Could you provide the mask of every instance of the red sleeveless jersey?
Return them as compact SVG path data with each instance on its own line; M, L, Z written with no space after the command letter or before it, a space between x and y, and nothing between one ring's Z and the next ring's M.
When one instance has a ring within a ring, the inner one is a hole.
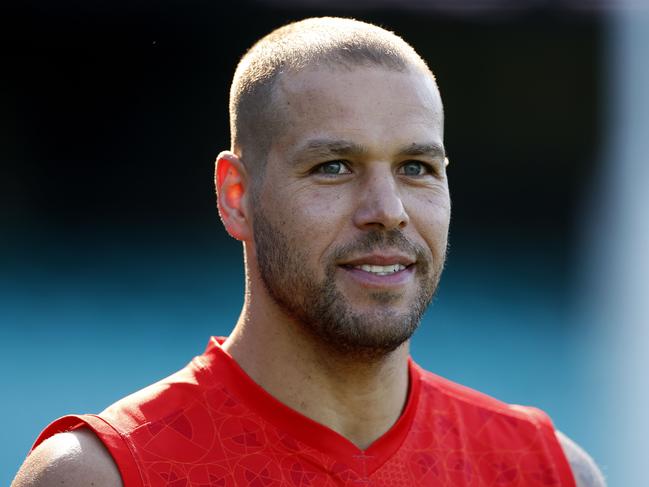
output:
M268 394L247 375L213 338L204 353L179 372L119 401L98 415L66 416L49 425L38 438L33 448L52 435L84 426L93 430L106 446L119 468L125 487L201 487L224 486L278 487L317 486L409 487L420 486L576 487L573 477L549 418L538 409L509 405L424 371L413 362L409 362L410 392L403 414L390 430L365 450L361 450L337 433L289 408Z

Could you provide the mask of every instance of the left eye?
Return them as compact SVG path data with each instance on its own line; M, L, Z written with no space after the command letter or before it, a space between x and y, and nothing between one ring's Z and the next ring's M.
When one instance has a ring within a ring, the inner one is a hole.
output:
M419 176L424 175L430 172L427 166L421 162L417 161L411 161L404 164L400 167L400 173L401 173L407 176Z

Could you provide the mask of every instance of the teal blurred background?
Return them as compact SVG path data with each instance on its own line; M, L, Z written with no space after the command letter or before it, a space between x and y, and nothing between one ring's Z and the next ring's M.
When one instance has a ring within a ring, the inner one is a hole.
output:
M2 396L1 407L0 484L8 485L36 436L49 421L70 412L97 412L119 398L177 370L203 350L210 335L227 335L242 304L243 280L240 245L225 235L215 209L212 172L215 154L228 147L227 90L238 57L260 36L288 21L318 14L353 16L393 29L414 45L435 71L445 104L453 214L448 263L438 295L414 338L413 357L427 369L510 402L540 406L552 416L557 427L583 445L603 468L611 486L645 485L642 456L647 449L646 390L649 253L647 147L649 69L646 62L648 14L643 6L571 1L400 2L392 1L348 3L268 0L239 2L226 8L210 2L55 3L25 2L5 5L0 20L4 75L0 80L0 357Z

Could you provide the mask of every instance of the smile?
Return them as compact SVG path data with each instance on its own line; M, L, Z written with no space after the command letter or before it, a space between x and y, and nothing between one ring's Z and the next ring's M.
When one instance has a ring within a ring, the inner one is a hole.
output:
M341 269L345 271L344 275L357 285L371 289L395 289L411 283L415 273L415 264L408 265L400 263L387 263L382 265L372 264L354 264L342 265Z
M386 276L406 269L406 266L401 264L383 265L375 265L364 264L352 266L354 269L358 269L367 272L371 273L378 276Z

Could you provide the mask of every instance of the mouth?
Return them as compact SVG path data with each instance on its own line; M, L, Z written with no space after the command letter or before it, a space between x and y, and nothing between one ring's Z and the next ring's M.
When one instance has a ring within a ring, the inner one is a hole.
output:
M391 275L404 270L411 266L412 264L408 265L404 265L399 263L383 265L366 264L352 265L343 265L343 267L351 269L356 269L373 274L377 276L386 276Z
M357 257L338 264L353 281L365 287L376 288L391 288L404 285L412 279L416 264L416 260L408 255L397 253L376 253Z

